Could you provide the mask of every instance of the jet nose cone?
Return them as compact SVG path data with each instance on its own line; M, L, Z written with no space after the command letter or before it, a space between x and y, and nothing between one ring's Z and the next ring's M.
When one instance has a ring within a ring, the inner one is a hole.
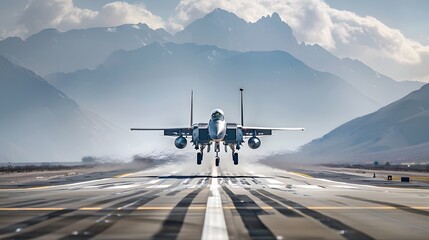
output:
M218 128L216 132L216 135L219 136L223 134L223 129L222 128Z
M210 121L209 126L209 134L211 139L216 140L220 140L224 138L226 134L226 127L224 122L220 121Z
M225 126L221 124L220 124L217 126L216 133L217 136L215 137L218 139L223 139L225 136Z

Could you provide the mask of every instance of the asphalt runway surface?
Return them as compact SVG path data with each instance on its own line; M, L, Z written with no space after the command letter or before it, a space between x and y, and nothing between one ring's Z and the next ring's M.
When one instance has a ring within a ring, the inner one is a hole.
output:
M68 184L56 184L44 186L8 188L0 190L0 239L7 239L429 239L429 189L384 187L371 185L371 179L361 184L324 179L323 175L314 177L301 172L279 170L256 164L246 164L243 158L239 166L235 166L225 161L217 168L206 162L201 166L187 164L175 166L171 165L143 171L137 170L114 176L88 180L84 179Z

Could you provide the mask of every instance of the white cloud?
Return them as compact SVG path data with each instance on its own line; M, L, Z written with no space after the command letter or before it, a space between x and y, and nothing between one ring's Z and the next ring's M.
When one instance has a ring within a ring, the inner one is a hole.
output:
M351 12L338 10L330 8L327 11L333 23L331 30L331 34L335 40L336 44L335 47L337 52L347 52L354 55L359 54L359 51L367 49L375 51L372 53L379 57L385 57L393 59L399 63L408 64L417 64L421 62L421 52L424 48L422 45L415 41L408 39L398 30L390 28L383 24L383 23L372 17L361 17ZM356 46L356 48L350 48L350 46Z
M98 11L87 9L83 9L75 6L72 0L30 0L18 20L18 28L21 31L14 34L20 36L27 36L49 27L56 28L63 31L75 28L82 28L106 26L115 26L130 23L137 23L141 22L145 23L150 27L155 29L164 27L164 23L161 17L155 15L148 11L143 4L130 4L126 2L114 2L106 4Z
M422 79L429 76L428 70L422 70L421 65L429 61L422 59L429 54L429 47L407 38L399 30L388 27L374 17L366 16L361 16L349 11L333 9L322 0L306 0L302 1L290 0L256 0L252 1L242 0L182 0L176 8L176 16L169 18L169 26L174 25L175 31L219 7L233 13L249 22L255 22L261 17L276 12L290 25L298 41L313 44L319 44L340 57L347 57L356 58L368 63L385 73L393 72L396 78L403 79L406 75ZM396 65L408 69L413 68L413 71L390 71L391 66Z
M131 4L124 2L115 2L104 5L102 9L97 17L99 22L105 26L113 26L121 24L130 23L137 23L141 22L146 24L153 29L164 28L164 22L162 18L158 16L153 14L145 8L145 6L141 4Z
M85 9L74 7L73 2L69 0L54 0L50 1L44 0L31 0L27 5L18 22L19 26L27 30L29 34L39 31L45 28L53 27L65 30L75 26L78 26L82 23L94 19L97 14L97 12Z
M160 17L147 10L143 4L132 4L121 1L109 3L96 10L85 9L75 6L72 0L23 0L14 2L12 10L0 9L0 19L2 23L0 27L0 38L11 36L26 37L43 29L51 27L64 31L75 28L82 28L106 26L114 26L129 23L144 22L152 28L159 28L164 27L173 32L183 29L183 27L217 8L221 8L234 13L249 22L255 22L261 17L277 12L285 22L290 25L298 41L313 44L317 43L340 57L348 57L360 59L377 70L398 79L412 79L429 80L429 70L425 67L429 62L429 46L425 46L418 42L405 37L400 31L387 26L375 18L368 16L361 16L349 11L333 9L322 0L181 0L175 10L175 15L170 17L166 22ZM10 4L10 2L1 2L0 6Z

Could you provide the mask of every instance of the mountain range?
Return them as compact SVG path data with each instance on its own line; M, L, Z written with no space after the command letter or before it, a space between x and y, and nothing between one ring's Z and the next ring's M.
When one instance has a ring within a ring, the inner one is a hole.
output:
M348 159L356 161L360 156L361 160L378 159L384 154L388 156L392 160L405 160L404 152L408 154L409 159L420 160L428 160L429 150L429 84L426 84L420 89L413 92L401 99L382 108L375 112L355 119L346 123L330 132L321 138L317 139L302 147L301 154L308 156L327 158L331 161L334 159Z
M175 41L180 42L189 42L203 44L215 45L221 48L242 51L261 51L282 50L287 52L299 59L307 65L315 70L332 73L340 77L345 80L366 96L373 101L380 107L399 99L414 90L419 88L424 84L417 82L398 82L382 74L377 72L358 60L353 60L349 58L338 58L317 44L313 45L308 45L304 43L298 43L289 25L281 19L277 13L274 13L270 16L263 17L254 23L249 23L238 17L234 14L221 9L217 9L202 18L194 21L183 30L175 35Z
M84 156L93 154L98 156L108 153L114 153L114 148L119 146L115 139L120 135L119 130L93 113L81 107L62 92L53 87L43 79L31 71L14 64L0 55L0 162L33 161L43 162L56 161L78 161Z
M112 52L121 49L128 50L138 48L154 42L160 42L171 41L172 36L162 29L152 30L145 24L128 24L116 27L104 27L84 29L76 29L65 32L61 32L55 29L46 29L29 37L25 40L15 37L8 38L0 42L0 54L17 64L32 70L42 76L56 72L70 72L82 69L90 68L94 68L104 61Z

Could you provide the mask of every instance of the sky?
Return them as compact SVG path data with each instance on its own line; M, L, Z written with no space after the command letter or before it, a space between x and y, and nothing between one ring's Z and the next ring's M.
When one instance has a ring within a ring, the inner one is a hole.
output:
M152 28L163 28L172 33L179 31L194 20L202 17L216 8L221 8L232 12L249 22L254 22L263 16L278 12L282 19L290 25L297 40L309 44L319 44L337 56L358 59L376 70L397 80L416 80L429 82L429 31L427 25L429 21L429 0L325 0L256 0L252 1L244 0L132 0L125 1L101 0L3 0L0 3L0 39L12 36L25 38L45 28L56 28L62 31L77 28L84 28L104 26L114 26L129 23L144 22Z
M423 44L428 45L429 43L429 30L428 26L429 20L429 1L425 0L413 0L409 1L399 0L358 0L360 1L352 0L326 0L325 2L332 7L338 9L351 11L356 13L361 16L373 16L391 28L399 29L404 35Z

